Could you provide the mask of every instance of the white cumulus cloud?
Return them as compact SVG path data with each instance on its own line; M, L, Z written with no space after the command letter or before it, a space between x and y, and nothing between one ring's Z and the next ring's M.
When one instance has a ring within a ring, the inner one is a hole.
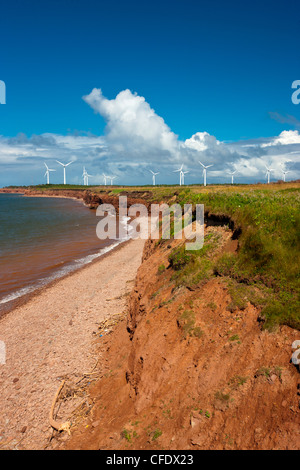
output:
M149 153L151 149L163 152L176 153L178 145L177 136L170 129L165 122L162 117L158 116L146 101L144 97L139 96L127 89L119 93L115 98L110 100L104 97L101 90L94 88L91 93L83 98L91 107L107 121L106 136L109 143L113 148L119 151L125 150L131 151L133 155Z
M106 121L105 135L91 135L85 132L64 135L47 133L28 137L21 133L12 138L0 136L0 186L11 184L38 184L44 182L45 162L57 171L50 176L53 183L62 182L62 169L57 165L56 160L64 162L73 161L73 165L68 168L68 182L76 184L82 183L82 170L84 165L90 174L94 175L90 182L96 184L103 183L103 173L117 177L115 182L121 184L151 184L152 178L149 170L159 171L158 183L178 183L178 174L173 172L182 164L188 172L185 183L197 183L203 181L202 170L198 160L207 165L213 165L208 171L208 181L213 182L230 182L229 170L237 170L235 182L252 182L265 180L265 165L273 168L272 179L281 179L283 166L289 171L289 179L300 178L300 135L298 130L285 130L277 136L233 142L225 142L203 130L196 133L185 140L180 140L161 117L153 110L145 98L127 89L122 91L113 99L107 99L102 93L101 89L94 88L91 93L83 97L84 101Z
M186 147L199 151L203 151L216 146L220 145L220 140L219 142L216 138L205 131L206 132L198 132L188 139L186 139L184 143Z
M281 132L279 136L271 140L271 142L262 145L262 147L267 147L271 146L278 145L278 144L283 145L300 144L300 135L298 131L296 130L288 130L290 131L285 131Z

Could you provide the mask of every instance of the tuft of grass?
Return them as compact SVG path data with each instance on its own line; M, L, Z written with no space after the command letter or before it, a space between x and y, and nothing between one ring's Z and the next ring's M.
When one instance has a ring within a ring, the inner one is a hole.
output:
M263 376L264 377L268 378L272 376L273 375L275 375L281 380L283 368L279 366L267 367L263 366L265 367L261 367L255 374L255 378Z
M235 342L233 341L239 341L240 340L239 335L236 334L232 336L229 338L229 341Z
M155 292L151 294L150 298L151 300L155 298L160 292L160 289Z
M163 274L161 273L165 272L166 268L164 264L161 264L158 268L158 274Z
M192 288L204 281L210 279L213 274L213 262L211 258L213 251L217 244L218 234L209 234L211 235L200 250L188 251L185 250L185 244L173 249L169 256L169 263L175 272L172 278L176 283L177 286L184 286Z
M172 250L171 254L170 254L168 259L171 267L176 271L178 271L182 269L190 262L191 258L191 254L187 253L184 246L179 247L179 248Z
M204 334L201 328L199 327L195 327L192 332L192 334L194 337L201 338L203 335Z
M206 306L206 307L211 309L212 311L216 311L217 309L217 304L213 302L209 302Z
M230 394L226 394L220 391L219 391L215 393L215 399L222 402L229 403L231 399L230 396Z
M191 336L199 338L203 336L203 332L200 327L195 327L195 315L193 311L191 310L184 310L184 311L177 320L178 325L181 329L182 327L183 335L184 339L186 339L188 335Z
M271 376L271 368L267 367L261 367L255 374L255 376L256 378L262 376L268 378Z
M127 429L123 429L122 434L121 432L122 437L126 439L129 442L131 442L132 437L130 433Z
M249 377L237 376L239 375L235 376L230 380L229 385L232 385L234 387L238 387L243 385L247 382L248 378Z
M216 275L225 276L229 276L233 273L236 262L237 257L236 254L230 253L224 253L217 261L214 267L214 272Z
M157 440L162 434L162 431L160 429L156 429L153 433L152 440L153 441Z

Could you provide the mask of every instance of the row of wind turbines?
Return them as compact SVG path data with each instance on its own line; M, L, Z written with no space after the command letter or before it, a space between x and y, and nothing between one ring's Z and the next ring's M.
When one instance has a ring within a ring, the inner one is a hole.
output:
M85 167L83 167L83 174L82 174L84 185L88 186L89 184L89 177L92 177L92 175L88 174ZM50 182L50 172L53 172L57 170L53 169L52 169L48 167L46 163L44 163L46 170L44 177L46 177L47 183L49 186ZM68 184L67 183L66 174L66 167L67 167L72 163L74 163L72 161L66 164L56 160L56 162L63 166L64 181L64 185ZM112 185L115 178L118 178L115 176L110 176L103 174L104 180L104 184L107 185L107 180L110 180L110 184Z
M199 161L199 163L203 168L203 183L205 187L207 184L207 169L213 166L213 164L208 165L204 165L203 163ZM179 169L174 171L175 172L179 172L180 176L180 186L185 184L184 183L184 175L190 171L186 170L188 171L183 171L183 163ZM266 176L268 185L270 182L270 178L271 172L275 170L271 168L270 168L265 165L264 165L267 171L265 176ZM280 163L283 167L281 171L282 171L283 175L283 181L286 182L286 175L290 172L284 169L284 163ZM237 170L236 170L232 172L228 171L228 173L231 177L231 183L233 186L234 182L234 176L237 172ZM150 170L153 175L153 185L155 185L155 175L160 174L158 173L154 173Z
M183 185L184 185L184 178L185 174L189 173L189 170L185 171L183 171L183 163L180 168L174 171L175 172L179 172L180 180L180 186ZM212 164L207 166L204 165L199 161L203 168L204 184L205 187L207 185L206 180L206 171L209 167L213 166ZM157 172L156 173L151 170L149 170L152 174L152 182L154 186L156 183L155 177L159 174L161 173ZM236 171L232 173L232 185L233 183L233 176L236 172Z
M207 169L213 166L213 164L205 165L199 161L199 163L203 168L203 183L205 187L207 184ZM189 173L189 170L183 172L183 163L180 168L173 172L179 172L180 180L180 186L185 185L184 180L185 174ZM83 167L83 171L82 178L83 176L84 185L89 186L89 177L94 177L88 173L85 167ZM56 160L63 168L64 180L64 185L66 185L66 168L72 163L72 161L66 164ZM50 172L57 171L49 168L46 163L44 163L46 168L45 176L47 179L47 184L50 185ZM105 187L107 184L107 180L110 180L110 185L113 185L113 180L118 177L114 176L108 176L103 173L104 183ZM275 170L264 165L267 171L265 176L266 176L268 185L270 182L270 178L271 172ZM159 172L153 172L152 170L148 170L152 173L152 183L155 187L156 183L156 176L160 174ZM282 171L283 175L283 181L286 182L286 175L290 172L284 169L284 163L280 163L283 167L281 171ZM234 185L234 176L237 172L237 170L232 172L228 171L228 173L231 177L231 184Z

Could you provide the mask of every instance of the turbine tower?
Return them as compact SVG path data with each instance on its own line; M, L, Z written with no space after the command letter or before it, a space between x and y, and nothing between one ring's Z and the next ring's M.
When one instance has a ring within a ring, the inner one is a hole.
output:
M236 170L232 172L229 172L229 173L231 176L231 183L233 186L234 182L234 176L236 172Z
M109 179L109 176L108 176L103 173L104 181L105 187L107 184L107 179Z
M184 171L186 172L181 171L181 173L182 185L186 184L184 182L184 175L190 172L188 171Z
M66 167L70 165L72 163L74 163L72 161L66 164L61 163L60 161L55 161L58 163L62 166L63 166L64 170L64 185L66 185Z
M117 176L112 176L114 177L109 177L109 178L111 182L110 184L113 185L113 181L116 177L117 179Z
M82 175L84 179L84 185L88 186L89 185L88 178L93 176L91 175L89 175L86 170L84 166L83 173L83 175Z
M175 172L180 172L180 187L182 184L182 176L183 170L182 172L183 167L183 163L179 169L174 171Z
M270 175L271 171L275 171L273 169L269 168L265 165L265 167L267 171L266 173L267 181L268 185L270 182Z
M159 174L159 172L154 173L152 170L148 170L152 173L152 181L154 186L156 184L155 180L155 176Z
M46 163L44 163L46 168L46 171L44 177L47 176L47 183L49 186L50 182L50 172L53 171L57 171L53 169L51 169L49 168Z
M207 174L207 170L208 168L213 166L212 164L210 165L205 166L204 164L199 161L199 162L203 168L204 185L205 186L207 185L206 180Z
M86 177L87 173L85 167L83 167L83 171L82 178L83 176L84 185L87 185L87 179Z
M286 182L286 174L290 173L288 172L290 171L285 170L285 165L286 164L282 163L281 164L283 168L281 171L282 171L283 175L283 181Z
M290 171L282 170L283 176L283 181L286 182L286 174L290 173L288 172Z

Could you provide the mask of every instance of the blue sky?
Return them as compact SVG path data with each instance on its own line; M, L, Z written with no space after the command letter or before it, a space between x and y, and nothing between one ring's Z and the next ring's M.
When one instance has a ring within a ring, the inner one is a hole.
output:
M300 106L291 103L292 82L300 78L300 25L298 0L282 1L205 1L199 0L108 1L82 0L22 1L1 2L0 27L1 50L0 61L0 80L6 81L7 104L0 107L0 186L8 184L31 184L43 181L43 162L54 165L55 156L74 160L70 174L70 182L78 182L85 163L98 184L103 172L117 174L119 184L148 183L149 167L164 173L164 182L175 182L176 175L172 174L173 167L182 163L190 170L191 184L201 180L201 169L198 160L215 163L210 177L213 182L222 182L222 164L239 171L241 182L264 179L264 170L255 173L256 158L263 158L264 163L275 167L274 177L280 178L280 161L288 161L287 168L298 177L300 148ZM147 125L141 127L137 136L134 130L122 128L122 139L117 138L124 115L120 111L123 90L130 90L133 96L127 95L129 109L135 109L136 97L143 97L154 113L155 126L163 125L151 138L147 135ZM91 93L94 88L101 89L101 99L108 99L120 114L108 113L103 103L81 99ZM161 133L167 132L165 125L169 128L172 146L161 145ZM195 134L202 145L184 145ZM251 165L252 172L241 171L246 160ZM58 167L52 182L57 182L61 177Z

